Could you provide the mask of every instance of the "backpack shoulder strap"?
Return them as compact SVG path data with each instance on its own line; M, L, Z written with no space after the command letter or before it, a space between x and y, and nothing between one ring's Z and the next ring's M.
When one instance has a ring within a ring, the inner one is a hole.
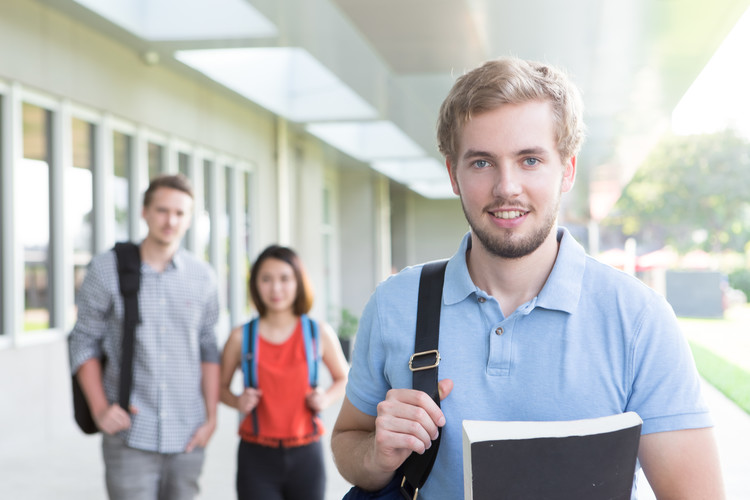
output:
M139 320L138 295L140 284L140 274L141 262L139 246L130 242L116 243L114 249L117 259L119 287L123 299L124 309L119 390L119 404L124 410L129 411L129 403L132 384L132 370L134 351L134 342L135 330Z
M241 366L243 374L244 387L257 387L257 364L258 344L259 340L258 329L259 320L257 316L243 326L242 352L241 355ZM250 414L254 431L257 436L259 427L257 412L254 408Z
M307 315L303 313L301 320L303 333L310 386L313 388L317 388L320 357L319 330L319 325Z
M438 384L438 366L440 361L439 344L439 330L445 269L448 260L426 263L422 269L420 277L415 340L415 350L409 361L409 368L412 372L413 388L427 392L440 407ZM403 477L401 481L401 494L410 499L416 498L419 490L427 480L437 455L442 429L432 444L423 454L412 453L400 467Z
M258 319L254 318L243 326L243 335L241 365L245 387L255 387L257 383L257 365L256 360L258 337Z

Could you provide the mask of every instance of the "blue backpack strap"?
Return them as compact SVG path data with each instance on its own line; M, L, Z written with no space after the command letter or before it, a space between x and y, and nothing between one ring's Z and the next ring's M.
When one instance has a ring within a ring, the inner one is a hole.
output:
M255 387L257 384L257 364L255 360L258 346L258 319L255 318L244 325L243 330L242 356L241 361L245 387Z
M311 387L316 388L318 381L318 371L320 358L319 333L319 325L304 313L301 318L308 370L308 374Z
M258 319L255 318L244 325L243 330L242 352L241 363L245 387L257 387L257 368L256 355L258 351ZM258 423L257 412L253 408L251 415L254 432L258 436Z

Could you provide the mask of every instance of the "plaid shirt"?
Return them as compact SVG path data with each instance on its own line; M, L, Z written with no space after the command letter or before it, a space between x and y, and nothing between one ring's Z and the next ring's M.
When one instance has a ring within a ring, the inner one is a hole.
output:
M219 359L215 330L219 308L215 274L208 264L181 248L163 272L157 272L144 263L141 267L141 284L138 297L140 320L135 333L132 388L130 402L139 412L132 417L131 428L119 434L129 447L163 453L182 452L198 427L205 422L206 412L201 383L202 377L201 362L218 363ZM105 356L108 360L103 373L104 390L110 403L118 401L120 362L121 343L124 308L120 292L115 252L109 251L94 258L90 264L80 292L77 322L70 335L70 360L73 374L86 359Z

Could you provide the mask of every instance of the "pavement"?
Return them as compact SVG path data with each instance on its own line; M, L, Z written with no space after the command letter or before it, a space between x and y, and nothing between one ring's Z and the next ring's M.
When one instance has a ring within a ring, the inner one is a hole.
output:
M101 458L100 436L87 436L80 433L70 418L69 408L60 417L70 419L70 425L43 443L21 444L10 440L0 440L0 500L93 500L106 499ZM714 416L716 436L719 448L728 500L750 500L750 416L708 384L704 382L704 394ZM237 442L236 429L238 418L236 411L220 404L218 429L207 449L206 461L201 481L201 500L236 499L234 487ZM337 404L324 412L322 417L329 430L325 438L327 485L326 500L340 500L350 486L338 473L331 458L329 438L338 410ZM639 482L640 500L648 500L654 497L641 474ZM0 436L13 430L2 429ZM12 444L7 447L3 442Z

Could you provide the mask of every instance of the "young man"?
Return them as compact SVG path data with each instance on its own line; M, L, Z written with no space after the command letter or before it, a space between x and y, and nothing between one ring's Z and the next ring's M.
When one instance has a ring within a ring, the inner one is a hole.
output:
M141 283L138 297L140 318L135 335L131 408L121 408L118 404L119 375L123 306L114 251L105 252L92 260L81 289L77 322L70 336L70 356L72 371L77 375L97 425L103 434L102 443L109 497L114 500L124 499L184 500L195 498L206 446L215 428L219 386L219 355L214 331L218 316L218 296L215 276L210 266L179 246L190 223L193 201L191 186L182 175L155 177L144 195L142 215L148 226L148 234L140 244L141 266ZM109 361L103 370L100 360L103 354Z
M414 347L419 266L408 268L381 284L370 299L361 319L345 400L332 435L333 454L344 478L370 491L383 487L412 451L422 453L441 428L442 438L434 467L419 497L452 500L463 497L461 420L572 420L635 411L644 420L638 460L658 498L723 499L723 488L711 424L689 348L679 329L671 309L664 299L633 278L593 260L556 221L561 195L573 188L577 155L583 136L582 112L577 90L560 71L548 66L509 58L489 62L459 78L440 109L438 140L453 185L471 229L446 267L439 340L441 409L425 394L413 390L408 363Z

